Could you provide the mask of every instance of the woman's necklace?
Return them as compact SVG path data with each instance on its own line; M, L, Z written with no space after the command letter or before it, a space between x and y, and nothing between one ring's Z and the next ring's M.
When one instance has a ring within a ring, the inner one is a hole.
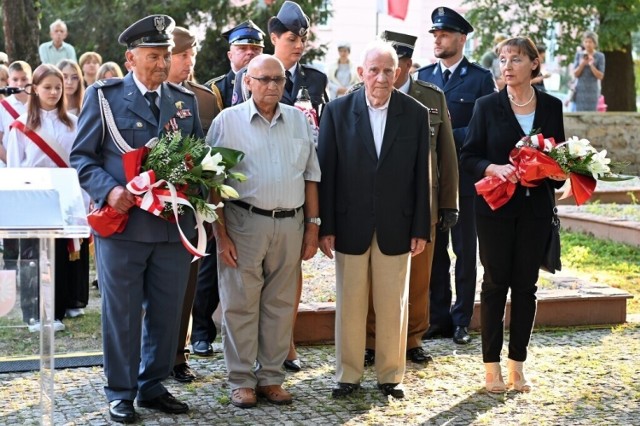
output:
M531 103L533 100L535 96L535 91L531 86L531 96L528 101L522 104L517 104L519 103L515 102L515 98L513 95L508 93L508 97L509 99L515 106L520 107L524 107Z

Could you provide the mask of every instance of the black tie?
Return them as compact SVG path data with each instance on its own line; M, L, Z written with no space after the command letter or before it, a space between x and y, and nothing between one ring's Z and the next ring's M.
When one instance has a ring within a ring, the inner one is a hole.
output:
M446 69L443 73L443 80L445 85L446 85L450 77L451 73L452 72L448 69Z
M150 105L149 106L157 122L159 120L160 112L159 108L156 104L156 100L158 96L158 93L149 91L145 93L144 97L146 98Z
M292 93L293 87L293 83L291 73L287 70L285 73L287 79L286 82L285 87L285 91L286 93L291 95Z

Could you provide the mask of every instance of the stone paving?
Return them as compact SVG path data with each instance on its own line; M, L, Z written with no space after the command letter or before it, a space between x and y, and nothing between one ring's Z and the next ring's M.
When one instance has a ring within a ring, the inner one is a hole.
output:
M363 382L363 389L350 399L335 400L330 397L334 371L334 346L316 346L298 347L304 368L302 372L287 375L285 385L295 396L293 405L281 407L262 401L254 409L238 409L230 404L224 364L218 343L213 358L192 358L191 363L200 380L186 386L167 378L166 384L174 395L190 404L189 414L172 416L139 408L140 424L149 425L377 425L388 424L417 425L640 425L640 317L632 316L627 324L613 327L534 330L526 372L535 386L530 394L507 393L503 395L490 395L484 389L479 336L475 333L472 344L460 347L448 339L424 342L424 348L434 356L434 362L425 367L409 363L405 380L407 398L397 401L383 397L376 387L375 373L372 368L367 369ZM56 370L56 409L54 420L55 425L102 425L110 423L103 392L104 378L101 367ZM34 425L39 423L38 392L38 373L0 374L0 425Z

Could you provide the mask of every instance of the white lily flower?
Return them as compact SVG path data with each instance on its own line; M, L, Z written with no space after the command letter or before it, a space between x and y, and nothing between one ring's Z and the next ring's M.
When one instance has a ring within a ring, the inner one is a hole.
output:
M594 151L594 150L590 143L587 139L579 139L573 135L566 143L568 148L569 154L573 157L584 157L590 152Z
M203 220L209 223L212 223L218 219L218 216L215 210L224 206L225 205L221 202L217 203L219 204L213 204L207 203L208 210L204 213L202 214Z
M221 197L227 199L236 198L240 197L237 191L232 187L228 185L222 184L219 189Z
M201 163L203 170L214 171L218 175L224 173L225 169L224 165L222 163L222 156L219 152L214 155L211 155L211 148L209 150L203 159Z
M611 171L609 165L612 159L606 158L607 150L603 150L591 156L591 162L587 165L587 169L591 172L592 176L596 179L600 176L602 176Z

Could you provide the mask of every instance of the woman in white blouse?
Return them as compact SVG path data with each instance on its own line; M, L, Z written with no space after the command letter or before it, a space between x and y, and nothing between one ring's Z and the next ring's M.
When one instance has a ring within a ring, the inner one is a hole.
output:
M31 92L27 107L27 112L23 114L12 124L7 145L7 167L68 167L70 151L77 133L77 117L67 112L64 94L64 79L60 70L51 64L42 64L33 73ZM55 308L55 321L54 327L57 331L65 329L61 321L67 310L77 311L85 307L88 301L88 240L83 241L79 252L69 251L69 239L56 239L55 272L56 293ZM38 327L30 327L30 330L35 331Z

